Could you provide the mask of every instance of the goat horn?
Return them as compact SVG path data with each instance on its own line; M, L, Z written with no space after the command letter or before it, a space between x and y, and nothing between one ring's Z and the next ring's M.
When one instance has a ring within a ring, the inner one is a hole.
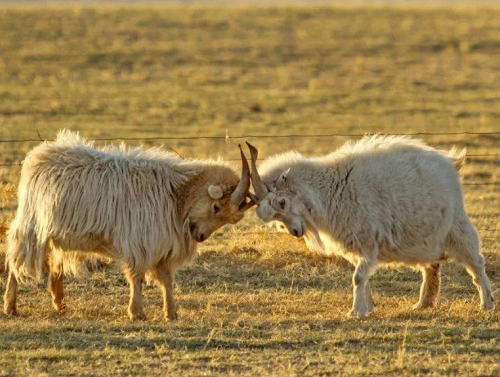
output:
M256 165L256 161L258 156L258 150L253 146L247 142L246 143L250 151L251 157L251 164L252 168L251 175L252 185L255 192L255 196L259 202L266 197L269 191L265 185L262 181L257 169Z
M240 180L236 188L231 195L231 203L235 206L239 207L242 202L248 194L250 185L250 171L248 162L242 150L241 145L238 145L240 151L242 163L242 171Z

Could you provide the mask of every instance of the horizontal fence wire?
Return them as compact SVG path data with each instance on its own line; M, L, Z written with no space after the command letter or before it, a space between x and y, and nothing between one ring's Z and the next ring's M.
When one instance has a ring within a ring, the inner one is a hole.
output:
M466 159L476 159L492 157L493 158L500 158L500 154L466 154ZM13 166L20 166L23 164L20 162L14 162L12 163L0 163L0 166L6 166L4 167ZM241 159L239 158L232 158L224 160L234 162L237 161L241 161ZM180 154L174 151L172 148L164 147L165 148L170 150L180 156ZM259 161L262 161L266 159L266 157L256 159ZM188 158L192 158L194 157L190 157Z
M96 141L117 141L121 140L126 141L150 141L173 140L201 140L212 139L219 140L236 139L259 138L312 138L335 137L363 137L371 134L369 133L329 133L325 134L289 134L277 135L255 134L231 136L227 135L223 136L219 136L215 135L211 136L167 136L145 137L118 137L92 138ZM469 135L473 136L496 135L500 135L500 131L480 132L461 131L457 132L420 132L398 133L393 133L375 134L378 135L405 136L452 136ZM53 141L53 139L10 139L4 140L0 139L0 143L38 142L43 141Z
M224 140L229 143L231 140L235 140L259 138L267 138L265 139L276 138L280 139L289 138L317 138L334 137L357 138L372 135L411 136L460 136L464 135L475 136L485 136L489 135L496 136L500 136L500 131L479 132L471 131L459 131L457 132L420 132L398 133L377 133L373 134L367 133L338 133L316 134L288 134L276 135L254 134L232 136L227 133L223 136L219 136L215 135L211 136L166 136L144 137L114 137L92 138L95 141L163 141L186 140ZM0 139L0 143L14 143L35 142L54 141L54 139L43 139L37 129L38 138L22 139ZM466 158L471 159L492 158L490 159L500 158L500 154L467 154ZM463 185L470 186L500 186L500 182L464 182ZM15 162L11 163L0 163L0 167L18 167L22 166L22 162ZM170 147L164 147L166 148L183 158L180 154ZM241 161L238 159L227 159L227 161ZM257 160L263 160L266 158L260 158Z
M500 158L500 154L470 154L466 153L466 159L476 159L489 157ZM22 164L21 162L17 161L18 162L6 163L0 163L0 166L21 166ZM183 157L181 155L172 148L167 147L163 146L165 148L175 153L181 157ZM239 158L232 158L228 159L225 159L225 161L241 161L241 159ZM263 158L257 158L258 161L262 161L266 159L266 157L261 157ZM188 157L191 158L195 158L193 157Z

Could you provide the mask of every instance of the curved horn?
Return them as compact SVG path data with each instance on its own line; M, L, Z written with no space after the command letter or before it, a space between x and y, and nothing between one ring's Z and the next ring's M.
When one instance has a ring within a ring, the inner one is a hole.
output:
M248 162L242 150L241 145L238 145L240 151L242 162L242 169L241 178L236 188L231 195L231 202L233 205L238 207L246 197L248 195L250 184L250 171Z
M258 150L253 146L250 143L246 142L251 154L251 164L252 168L251 177L253 188L255 192L255 195L258 201L260 201L266 197L269 191L265 185L262 181L257 169L256 165L256 161L258 156Z

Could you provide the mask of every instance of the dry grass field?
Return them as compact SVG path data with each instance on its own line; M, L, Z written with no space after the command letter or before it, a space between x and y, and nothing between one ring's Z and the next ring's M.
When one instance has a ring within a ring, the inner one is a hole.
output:
M0 140L31 139L35 142L0 142L0 165L18 164L39 137L52 139L61 128L74 129L91 138L135 138L129 144L150 146L164 144L186 157L221 156L228 159L238 158L237 143L243 140L206 139L146 140L158 136L173 137L244 135L476 132L500 131L500 6L488 5L429 6L303 5L249 6L72 5L34 6L1 5L0 10ZM177 323L164 323L160 291L153 286L145 288L147 323L129 323L126 314L128 287L120 272L110 267L86 279L67 278L67 310L61 314L53 313L45 284L20 289L18 318L0 316L0 376L149 376L172 375L195 376L500 376L500 309L486 313L479 310L479 298L465 270L450 263L444 267L442 298L437 309L415 312L410 309L418 297L420 274L407 268L382 269L371 279L376 305L375 313L363 321L345 318L351 304L351 267L339 259L325 260L307 251L301 241L269 231L252 212L236 226L221 230L200 247L198 263L179 272L176 291L181 317ZM481 236L495 297L500 300L500 184L500 135L424 135L420 136L436 148L467 147L471 156L464 170L466 207ZM248 138L265 156L292 148L309 155L329 152L351 138L340 136L307 138ZM15 213L19 166L0 166L0 230ZM0 236L0 260L2 266L6 240ZM5 276L2 267L0 290L3 294Z

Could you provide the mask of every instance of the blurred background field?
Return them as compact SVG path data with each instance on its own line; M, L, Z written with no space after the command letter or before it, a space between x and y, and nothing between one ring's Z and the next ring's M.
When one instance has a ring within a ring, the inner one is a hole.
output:
M90 138L131 138L128 144L171 147L184 157L238 159L237 143L247 139L258 147L264 157L293 148L308 155L325 153L356 137L264 138L227 139L223 136L307 134L424 133L420 137L437 148L466 147L471 155L464 170L466 207L480 233L495 296L499 297L500 255L500 6L491 5L358 5L155 5L0 5L0 231L13 217L17 203L15 192L22 159L39 138L52 139L62 127L75 130ZM470 375L495 376L500 375L500 314L480 312L477 294L464 270L449 264L444 270L442 299L438 309L413 314L411 307L418 297L420 274L403 268L379 271L372 280L377 309L369 319L361 321L345 319L351 300L351 268L339 259L324 260L308 252L300 241L269 231L252 213L236 226L223 229L200 248L199 263L179 273L176 295L180 306L180 322L166 325L162 317L160 291L154 287L145 288L147 323L128 324L126 314L128 287L118 271L104 270L86 280L67 279L67 312L54 315L47 292L39 287L24 287L19 295L21 318L0 317L0 375L165 375L358 375ZM458 133L466 130L477 135L431 135L427 133ZM200 136L221 137L217 139L168 139ZM5 246L5 238L0 238L0 263Z

